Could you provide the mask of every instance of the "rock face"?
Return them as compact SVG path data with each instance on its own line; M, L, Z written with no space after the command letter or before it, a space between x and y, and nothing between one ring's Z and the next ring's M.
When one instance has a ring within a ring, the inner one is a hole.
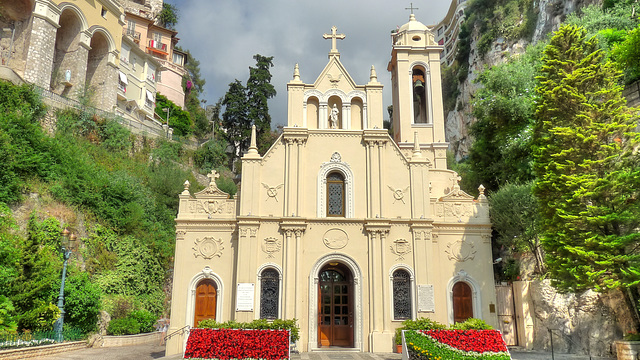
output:
M450 148L459 160L467 155L473 140L469 135L470 126L477 120L472 116L472 104L474 100L474 95L481 85L474 82L480 72L486 67L490 67L504 62L511 56L523 53L529 42L523 39L513 42L500 38L493 42L492 47L482 59L479 55L477 49L477 43L482 35L476 27L471 34L471 50L469 58L469 73L466 81L459 86L460 90L455 109L447 114L445 124L446 141L450 143ZM538 17L533 37L534 43L546 37L548 33L556 30L568 14L590 4L601 4L603 0L535 0L533 6L537 9Z
M612 351L611 347L614 341L621 338L623 332L622 327L626 320L619 317L613 309L618 308L623 304L622 297L618 294L605 295L592 291L588 291L578 294L571 293L563 294L559 293L550 284L549 280L539 280L531 282L530 294L535 316L534 337L533 348L537 350L550 350L551 346L549 329L552 333L554 351L560 353L573 353L597 356L610 356Z

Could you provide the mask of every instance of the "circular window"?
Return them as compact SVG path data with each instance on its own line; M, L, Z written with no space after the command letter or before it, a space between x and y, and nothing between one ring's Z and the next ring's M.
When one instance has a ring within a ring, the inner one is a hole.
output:
M421 37L416 35L417 36L413 36L412 40L415 41L420 41L421 39Z

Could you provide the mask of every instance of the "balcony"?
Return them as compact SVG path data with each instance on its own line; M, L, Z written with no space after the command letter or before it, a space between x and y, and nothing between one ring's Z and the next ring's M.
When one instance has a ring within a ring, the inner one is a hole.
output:
M135 43L140 43L141 37L141 33L139 32L134 31L130 29L125 29L127 28L123 29L123 35L126 36L130 37Z
M157 41L153 40L149 40L149 43L147 47L147 50L153 53L155 53L163 55L168 55L168 49L167 44Z

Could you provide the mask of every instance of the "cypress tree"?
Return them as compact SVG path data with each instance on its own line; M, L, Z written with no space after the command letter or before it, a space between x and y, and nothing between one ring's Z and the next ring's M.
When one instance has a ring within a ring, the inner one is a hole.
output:
M563 26L557 31L544 51L542 73L537 90L538 97L534 138L534 169L537 179L533 190L539 201L543 232L541 241L546 251L549 275L560 290L575 291L590 289L605 291L612 289L622 290L634 318L638 318L637 293L640 276L639 228L640 224L640 169L636 152L638 137L634 130L637 119L625 103L619 83L620 73L599 49L595 37L587 40L584 29L573 26Z

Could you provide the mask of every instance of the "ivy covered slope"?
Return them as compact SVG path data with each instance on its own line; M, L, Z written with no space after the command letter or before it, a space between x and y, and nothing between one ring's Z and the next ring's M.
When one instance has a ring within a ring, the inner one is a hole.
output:
M105 310L116 316L126 317L133 310L149 311L158 319L165 311L165 294L163 288L172 263L178 195L185 179L197 184L189 169L181 165L189 155L180 144L135 137L115 121L99 118L92 114L68 110L57 113L57 130L51 135L44 132L40 124L47 109L30 87L0 82L0 332L29 329L33 331L50 329L58 313L56 302L63 261L60 254L61 230L66 227L78 235L69 269L66 289L65 325L78 327L87 332L95 329L99 310ZM211 158L205 148L199 158ZM210 163L211 167L222 165Z

